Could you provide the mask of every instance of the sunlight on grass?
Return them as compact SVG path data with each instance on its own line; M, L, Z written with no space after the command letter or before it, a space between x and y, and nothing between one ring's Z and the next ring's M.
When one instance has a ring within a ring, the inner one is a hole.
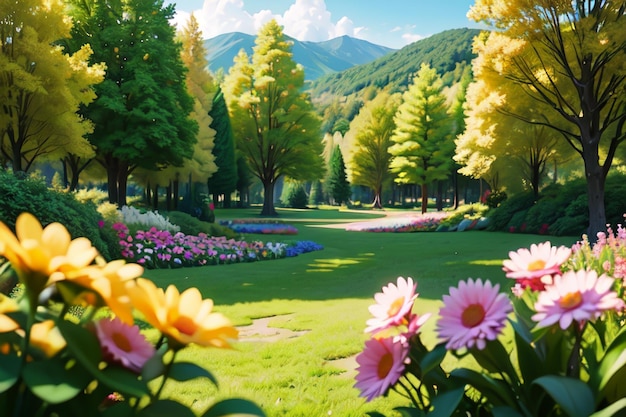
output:
M367 259L363 258L350 258L342 259L338 258L336 259L316 259L314 263L307 265L311 268L306 270L306 272L331 272L337 269L342 268L346 268L351 265L356 265Z
M473 265L495 266L501 266L503 262L503 259L492 259L490 260L476 260L468 262L468 264Z

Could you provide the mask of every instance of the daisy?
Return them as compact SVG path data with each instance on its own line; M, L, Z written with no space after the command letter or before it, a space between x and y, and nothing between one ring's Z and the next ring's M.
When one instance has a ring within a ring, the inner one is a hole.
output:
M509 252L509 259L503 261L503 269L506 273L506 277L515 279L521 284L523 288L529 287L536 291L542 291L545 285L551 283L552 275L559 275L561 265L567 261L571 254L571 249L564 246L557 247L552 245L548 241L538 244L532 244L530 249L522 248L516 251Z
M480 278L474 281L470 278L467 282L460 281L458 288L450 287L450 294L443 296L444 307L440 308L440 318L437 323L437 328L440 338L447 342L446 349L471 348L475 346L482 350L486 345L486 340L495 340L503 328L507 319L507 315L512 311L512 306L506 294L499 293L499 284L493 285L488 280L483 283Z
M358 364L355 388L361 391L360 396L365 398L369 402L376 397L386 394L389 388L394 385L403 374L408 353L409 347L407 343L394 342L394 337L380 339L374 338L366 341L364 350L355 358Z
M535 306L536 313L531 320L538 322L538 327L546 327L558 322L561 329L566 330L573 321L581 322L598 318L604 311L613 310L622 310L624 303L613 289L614 279L604 274L600 276L593 270L581 270L577 271L569 271L560 276L556 276L552 285L548 285L544 291L540 293Z
M415 299L417 298L416 289L417 284L413 282L412 278L397 277L397 284L391 283L382 288L382 292L377 292L374 297L377 302L369 307L369 311L374 317L366 321L367 327L364 332L376 332L391 326L399 324L403 322L407 314L411 312Z
M126 324L118 318L110 319L106 318L100 320L95 323L96 332L102 348L105 359L120 364L126 368L138 373L140 372L144 365L155 353L155 348L149 343L136 325L130 326Z

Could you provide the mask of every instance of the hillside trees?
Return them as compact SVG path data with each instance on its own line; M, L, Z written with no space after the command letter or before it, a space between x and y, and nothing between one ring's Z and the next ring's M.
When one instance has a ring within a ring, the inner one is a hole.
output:
M225 79L224 90L233 123L237 146L246 157L251 170L264 186L264 201L261 215L276 215L274 204L274 185L282 175L297 180L313 180L319 178L323 173L322 147L320 137L320 121L314 113L308 95L301 92L304 82L303 69L293 61L290 43L286 41L281 28L273 19L261 29L257 37L251 62L243 51L235 58L234 63Z
M392 157L388 149L393 143L391 139L396 127L394 117L400 103L400 94L390 95L384 91L371 101L367 102L351 123L349 133L352 153L348 164L353 185L361 185L371 188L374 194L372 208L382 208L381 198L384 186L389 184L394 177L389 168Z
M513 100L523 94L532 97L538 105L545 106L545 120L530 119L505 106L502 110L531 124L545 126L556 131L582 158L587 186L589 221L588 235L592 239L606 227L605 196L604 184L618 147L626 137L626 69L623 64L626 60L626 33L623 29L626 23L626 2L605 0L560 2L552 0L541 0L537 2L493 0L478 0L468 15L475 20L484 22L498 28L487 39L480 54L495 63L491 69L503 79L514 81L519 90L509 96Z
M325 182L328 194L332 197L334 203L340 205L349 202L351 194L350 184L347 179L346 167L340 146L338 144L332 151L329 163L329 169L327 178Z
M435 69L426 64L422 64L412 83L402 97L403 102L399 106L394 119L396 124L396 128L392 137L393 145L388 149L393 157L390 165L392 172L397 173L396 182L421 185L422 202L421 209L422 213L427 212L428 184L447 178L450 173L454 143L452 136L452 129L448 116L448 110L441 80Z
M121 205L126 204L126 187L129 175L137 168L159 169L169 165L181 166L185 160L192 157L198 129L197 123L188 116L193 110L194 103L185 86L185 69L180 55L181 45L174 41L175 29L169 23L175 10L172 5L164 7L161 0L122 0L111 2L102 2L94 0L68 0L69 12L75 22L71 35L78 40L89 40L94 50L93 62L106 62L107 68L105 80L96 87L97 99L84 109L83 114L94 122L95 128L89 136L90 142L96 147L97 159L107 170L109 201Z
M53 43L70 35L71 24L65 17L63 5L60 1L21 0L17 1L4 1L0 3L0 103L0 147L2 166L10 164L14 172L28 171L37 159L62 158L70 148L77 156L86 157L93 155L93 150L84 137L92 128L92 124L77 114L79 107L92 101L95 97L93 86L103 80L104 68L101 64L88 64L92 52L90 45L81 43L73 52Z

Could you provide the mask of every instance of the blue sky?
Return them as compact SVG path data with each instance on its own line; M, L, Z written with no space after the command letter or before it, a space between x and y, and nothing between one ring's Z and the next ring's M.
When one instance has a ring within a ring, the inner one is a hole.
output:
M177 12L176 22L179 26L184 23L193 12L199 22L205 38L211 38L223 33L238 31L255 35L263 24L274 17L283 27L286 34L303 41L321 41L331 39L338 36L347 35L369 41L373 43L399 49L408 44L448 29L468 27L477 28L478 24L467 19L466 14L474 0L273 0L165 0L165 4L175 3Z

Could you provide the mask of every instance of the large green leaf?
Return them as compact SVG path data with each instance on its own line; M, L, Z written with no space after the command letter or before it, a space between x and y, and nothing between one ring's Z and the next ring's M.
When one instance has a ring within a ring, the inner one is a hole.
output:
M228 399L219 402L214 405L201 416L204 417L224 417L239 414L243 414L261 417L266 417L265 413L255 404L249 401L241 399Z
M595 403L592 391L585 383L577 379L554 375L547 375L536 379L533 383L541 386L547 392L566 414L572 417L589 417L593 412L595 407Z
M626 372L626 327L624 327L611 343L607 349L595 373L592 373L590 383L597 391L611 391L613 395L617 398L625 396L620 394L626 393L626 386L618 376L624 376Z
M419 364L422 371L423 375L425 375L435 368L439 367L441 363L446 355L448 351L445 346L445 344L439 344L425 355L424 356Z
M495 406L500 406L507 405L513 407L517 404L517 399L508 384L503 381L495 379L487 375L465 368L459 368L454 370L450 374L451 378L459 379L464 382L470 385L478 391L484 396L488 398L490 403Z
M197 378L204 377L208 378L212 382L217 386L218 382L212 374L208 370L193 363L187 362L175 362L171 367L168 376L173 379L179 381L186 381Z
M14 355L0 355L0 393L4 392L10 388L15 384L19 377L20 370L21 360L18 356Z
M611 404L605 408L594 413L589 417L612 417L616 416L618 411L626 409L626 398L623 398Z
M175 401L169 400L158 400L142 410L137 415L137 417L195 417L195 414L186 406Z
M433 408L432 411L428 412L426 416L433 417L450 417L454 413L463 397L465 389L462 387L439 394L432 400L431 404Z
M514 409L514 408L506 406L500 406L498 407L493 407L491 411L493 417L525 417L521 413Z
M59 358L55 358L47 360L30 362L25 365L23 372L23 378L25 383L36 396L49 403L54 404L62 403L75 397L83 390L92 379L91 375L81 366L76 363L69 364Z

